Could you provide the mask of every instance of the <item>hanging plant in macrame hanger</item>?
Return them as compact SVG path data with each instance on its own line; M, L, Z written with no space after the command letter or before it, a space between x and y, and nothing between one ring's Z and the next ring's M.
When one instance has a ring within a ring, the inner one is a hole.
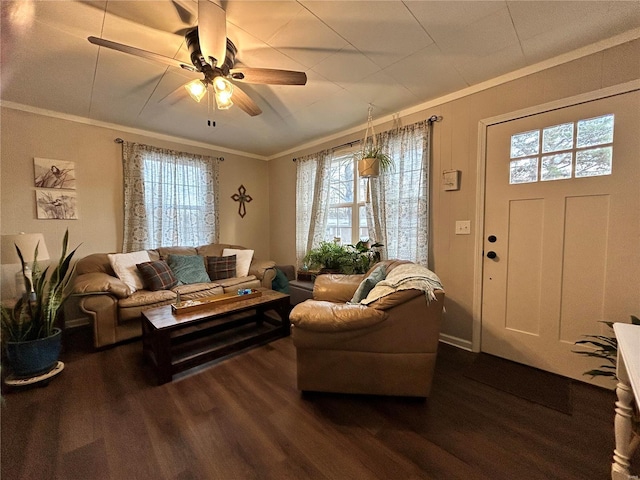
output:
M372 119L372 105L370 104L368 110L368 116L367 125L361 151L358 154L358 172L360 177L365 178L371 178L378 177L381 171L389 170L393 165L393 161L378 145L374 130Z

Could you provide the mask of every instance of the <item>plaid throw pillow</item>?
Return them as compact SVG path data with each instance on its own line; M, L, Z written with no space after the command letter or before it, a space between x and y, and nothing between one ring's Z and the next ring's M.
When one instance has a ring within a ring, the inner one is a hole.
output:
M236 255L229 255L231 256L217 257L207 257L207 269L209 276L212 281L236 277Z
M143 279L146 289L153 291L170 289L178 284L178 280L169 266L163 259L158 261L153 261L137 264L137 268Z

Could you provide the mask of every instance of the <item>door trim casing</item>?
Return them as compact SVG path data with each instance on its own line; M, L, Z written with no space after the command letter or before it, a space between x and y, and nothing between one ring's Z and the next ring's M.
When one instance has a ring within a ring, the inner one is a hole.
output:
M476 229L474 248L474 268L472 318L473 319L471 349L475 352L481 352L483 270L484 254L483 256L484 239L486 160L487 131L490 126L522 118L552 111L639 90L640 90L640 79L570 97L480 120L478 124L478 139L476 187L476 206L475 221Z

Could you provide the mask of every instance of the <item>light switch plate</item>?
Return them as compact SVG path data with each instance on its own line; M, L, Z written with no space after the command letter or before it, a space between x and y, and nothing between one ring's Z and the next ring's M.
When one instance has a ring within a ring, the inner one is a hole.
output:
M455 228L455 234L458 235L468 235L471 233L470 230L470 222L471 221L468 220L464 221L456 221Z

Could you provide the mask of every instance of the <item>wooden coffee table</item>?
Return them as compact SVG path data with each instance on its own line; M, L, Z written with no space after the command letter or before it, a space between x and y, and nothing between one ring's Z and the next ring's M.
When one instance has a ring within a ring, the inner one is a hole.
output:
M142 312L143 353L155 368L159 384L170 382L174 374L254 345L261 344L290 334L289 311L290 313L289 296L273 290L260 288L261 296L226 304L209 306L189 313L174 314L170 305L150 309ZM276 311L280 320L264 315L269 310Z

